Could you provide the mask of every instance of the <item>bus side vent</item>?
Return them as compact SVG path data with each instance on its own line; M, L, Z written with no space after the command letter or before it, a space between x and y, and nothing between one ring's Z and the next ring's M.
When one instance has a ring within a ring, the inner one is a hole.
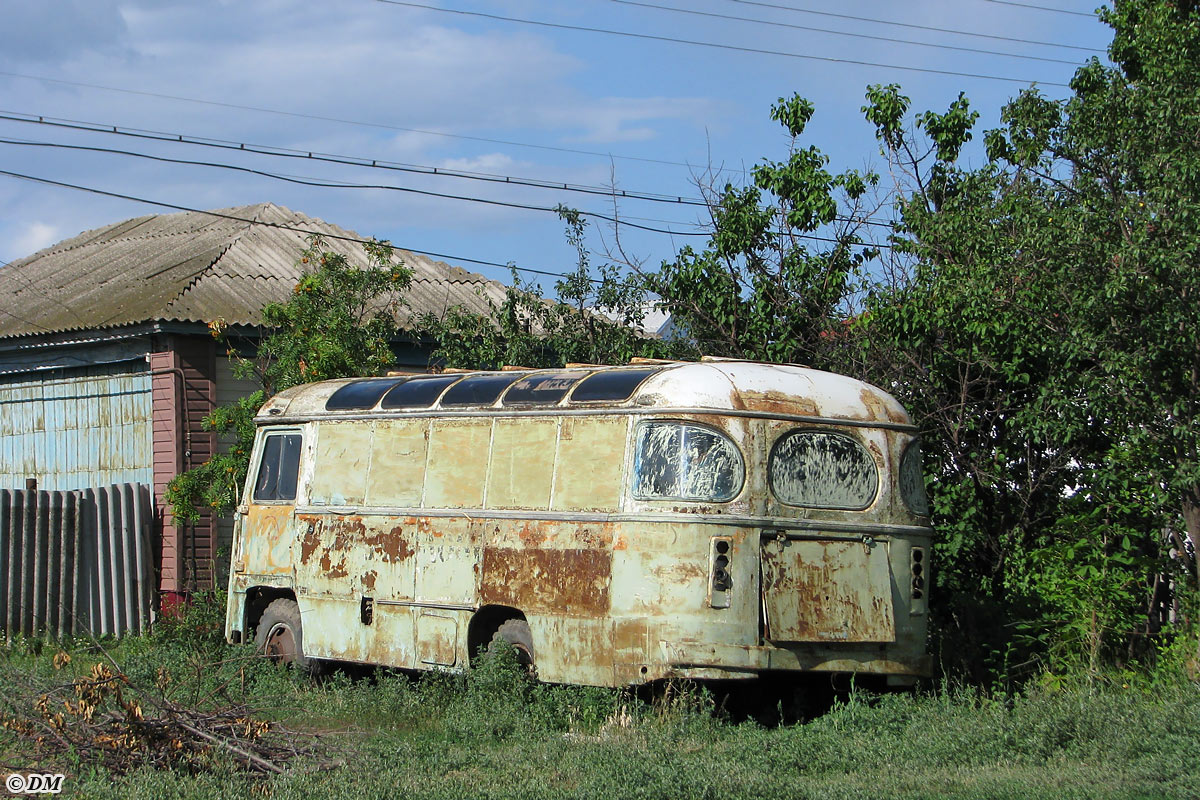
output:
M927 562L924 548L913 547L910 552L911 592L911 613L915 615L924 614L927 608L926 588L927 580Z
M714 537L711 541L710 564L710 582L709 605L714 608L727 608L731 605L729 596L733 583L730 569L731 539L722 537Z

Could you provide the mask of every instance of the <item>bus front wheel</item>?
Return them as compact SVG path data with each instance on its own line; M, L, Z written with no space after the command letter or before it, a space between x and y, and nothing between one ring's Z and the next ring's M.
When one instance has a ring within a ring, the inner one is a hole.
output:
M264 611L257 627L255 639L256 650L276 662L289 665L302 671L311 672L313 668L312 660L304 655L301 618L298 606L294 600L281 598L271 602Z

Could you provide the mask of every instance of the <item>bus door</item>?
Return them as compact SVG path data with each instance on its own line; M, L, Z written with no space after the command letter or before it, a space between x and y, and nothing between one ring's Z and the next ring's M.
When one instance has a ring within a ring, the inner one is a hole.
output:
M292 549L295 538L295 504L303 439L300 429L267 431L261 439L254 483L248 503L238 509L239 515L235 536L239 544L232 572L266 577L273 583L285 578L291 580L293 573Z

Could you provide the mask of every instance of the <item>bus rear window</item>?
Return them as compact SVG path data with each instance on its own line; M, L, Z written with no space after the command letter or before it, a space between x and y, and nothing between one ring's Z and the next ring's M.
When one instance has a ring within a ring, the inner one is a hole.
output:
M863 510L872 504L878 490L878 470L873 458L859 442L847 435L832 432L792 431L779 439L772 450L768 468L771 489L778 500L787 505L844 510Z
M265 438L252 498L257 502L274 502L295 500L297 492L297 480L302 438L300 433L270 434Z
M744 480L744 467L741 456L734 443L718 431L699 426L676 422L644 422L638 428L633 481L633 496L639 499L672 499L714 502L725 502L734 498L741 490Z

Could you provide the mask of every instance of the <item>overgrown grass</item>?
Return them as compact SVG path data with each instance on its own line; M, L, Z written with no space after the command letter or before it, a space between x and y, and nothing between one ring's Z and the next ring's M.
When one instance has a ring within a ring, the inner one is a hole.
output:
M85 762L35 764L27 744L0 733L0 752L11 767L66 770L68 793L95 798L424 798L879 798L1200 798L1200 772L1194 767L1200 734L1200 689L1187 681L1045 688L1008 698L954 689L910 695L851 695L810 723L769 728L725 719L709 695L683 686L649 699L627 692L538 684L504 651L467 674L427 673L418 677L381 671L361 678L340 671L314 682L256 658L248 648L230 648L215 638L166 627L147 638L126 640L111 647L111 655L135 682L171 672L170 691L202 703L250 700L267 716L303 730L321 732L322 756L293 764L287 774L264 779L246 778L230 762L199 774L145 769L115 777ZM0 669L12 676L84 674L102 655L86 644L71 648L71 663L54 668L55 648L15 642L0 657Z

